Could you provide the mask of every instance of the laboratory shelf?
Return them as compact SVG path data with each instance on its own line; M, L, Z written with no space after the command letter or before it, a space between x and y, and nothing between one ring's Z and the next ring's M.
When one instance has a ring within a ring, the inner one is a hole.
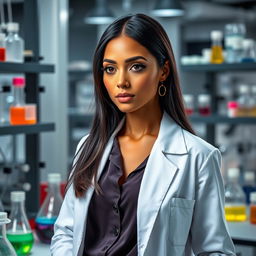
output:
M218 115L202 116L198 115L194 115L189 117L189 120L194 123L214 124L252 124L256 124L256 117L236 117L232 118L225 116Z
M245 222L228 222L228 226L230 234L234 242L234 243L242 245L255 246L256 246L256 225L253 225L247 221Z
M42 132L54 131L55 129L55 124L53 123L37 123L39 124L31 125L1 125L0 128L0 135L7 135L24 134L34 134Z
M30 62L26 63L20 63L4 62L0 62L0 73L53 73L54 71L54 65L48 64L43 64Z
M200 72L212 72L231 71L249 71L256 70L256 62L250 62L252 63L247 62L249 63L237 63L231 64L227 63L221 64L207 64L189 65L182 65L180 66L182 71L187 72L195 71Z

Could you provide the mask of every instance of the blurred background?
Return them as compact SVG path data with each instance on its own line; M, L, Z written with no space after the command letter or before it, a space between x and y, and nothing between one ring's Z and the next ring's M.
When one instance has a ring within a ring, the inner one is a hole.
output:
M84 0L23 0L0 0L1 33L0 38L0 208L10 214L15 207L25 208L27 232L33 233L34 237L25 253L35 255L49 255L49 244L53 225L61 203L65 185L78 141L89 131L95 108L93 97L92 59L95 47L103 31L117 17L130 13L145 13L157 19L164 27L172 44L178 68L187 114L197 135L219 148L222 154L222 173L225 184L226 201L225 213L231 235L236 245L238 255L249 256L256 256L256 135L256 45L256 0L250 0ZM18 214L10 219L20 218L22 214ZM14 228L8 224L7 230ZM53 211L49 214L51 206Z

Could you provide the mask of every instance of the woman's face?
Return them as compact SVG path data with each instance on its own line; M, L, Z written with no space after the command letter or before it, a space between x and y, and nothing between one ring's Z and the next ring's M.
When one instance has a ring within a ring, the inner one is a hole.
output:
M125 113L130 113L144 108L146 110L152 107L159 107L158 98L158 87L159 81L165 80L161 78L162 70L158 65L156 58L143 46L133 39L124 35L122 35L109 41L106 47L103 59L103 82L113 103L119 108L119 110Z

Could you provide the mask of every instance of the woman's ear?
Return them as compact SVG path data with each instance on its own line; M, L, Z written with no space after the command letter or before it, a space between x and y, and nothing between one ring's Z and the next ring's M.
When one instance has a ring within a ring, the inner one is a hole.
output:
M165 62L162 68L161 69L161 77L160 75L161 81L165 81L167 78L170 72L170 67L169 60L165 61Z

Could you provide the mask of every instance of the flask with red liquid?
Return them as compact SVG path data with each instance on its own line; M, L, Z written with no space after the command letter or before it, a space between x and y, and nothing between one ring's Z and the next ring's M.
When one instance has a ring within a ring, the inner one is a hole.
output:
M2 62L6 61L6 48L5 39L5 35L4 33L0 33L0 62Z
M25 85L25 79L22 77L14 77L12 83L13 83L14 101L13 105L10 108L10 123L13 125L36 124L36 105L34 104L25 104L25 95L24 91Z
M199 114L203 116L207 116L211 114L211 99L210 95L206 94L202 94L198 95L198 108Z

